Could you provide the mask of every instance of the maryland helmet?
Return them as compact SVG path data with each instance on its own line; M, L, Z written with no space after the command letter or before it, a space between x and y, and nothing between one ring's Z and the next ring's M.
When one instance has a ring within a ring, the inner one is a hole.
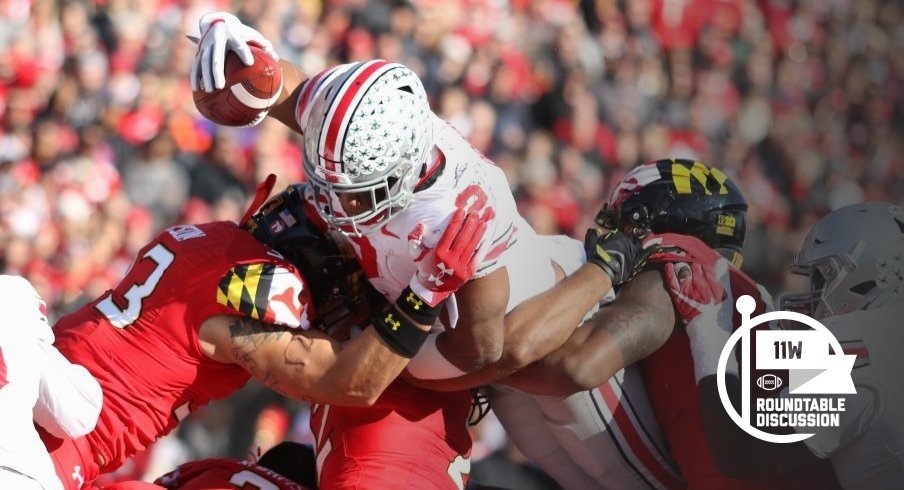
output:
M638 235L649 233L676 233L695 236L730 259L733 264L740 267L742 260L742 249L745 237L747 204L738 186L724 173L718 169L693 160L681 159L664 159L638 166L628 173L616 186L610 199L596 217L597 225L608 229L620 230Z
M369 321L369 314L386 300L371 287L351 250L343 250L326 230L318 226L316 212L304 203L305 184L295 184L270 199L244 225L258 240L281 254L296 267L310 289L315 315L313 321L314 327L343 338L347 333L338 330L359 326L366 326Z

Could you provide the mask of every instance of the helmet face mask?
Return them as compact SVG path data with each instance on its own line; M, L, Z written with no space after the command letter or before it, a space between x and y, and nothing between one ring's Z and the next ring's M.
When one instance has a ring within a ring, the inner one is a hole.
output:
M805 264L799 264L797 259L791 269L792 273L808 276L809 282L809 291L798 294L786 294L781 297L781 310L794 311L803 313L816 319L821 319L841 313L850 308L852 304L841 297L843 293L840 288L846 276L856 267L850 257L842 256L826 256Z
M424 88L416 75L405 66L380 60L348 64L317 87L304 132L303 171L315 191L318 212L334 228L348 235L363 236L383 226L408 206L419 178L424 172L429 151L433 147L432 115Z
M791 268L792 273L806 275L809 279L809 291L798 294L786 294L781 297L781 309L800 310L817 319L901 303L904 298L904 208L886 203L873 202L852 205L836 210L822 218L810 231Z
M402 188L402 179L392 176L385 176L372 182L351 183L346 175L337 172L332 174L327 174L325 179L309 178L314 194L318 213L335 229L347 235L362 236L374 231L389 221L405 208L410 200L412 192L405 192ZM399 165L398 173L404 174L410 170L411 165ZM347 203L356 202L353 208Z

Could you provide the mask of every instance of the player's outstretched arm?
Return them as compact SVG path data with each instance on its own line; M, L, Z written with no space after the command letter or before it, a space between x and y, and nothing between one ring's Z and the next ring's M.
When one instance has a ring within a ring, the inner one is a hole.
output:
M367 328L343 347L335 340L317 330L302 330L272 325L245 317L219 315L206 320L200 330L199 338L205 354L215 360L239 365L265 385L291 398L313 402L352 406L367 406L373 404L382 392L407 365L409 358L390 346L374 328ZM428 327L420 326L425 334Z
M552 352L566 341L589 310L602 299L614 283L622 283L631 277L638 264L643 261L646 254L641 254L640 244L633 238L618 234L600 236L594 231L588 233L585 242L589 262L549 289L521 303L503 318L504 346L498 360L474 372L450 379L439 379L426 382L419 380L413 382L422 386L443 391L466 389L490 383L510 375ZM475 299L480 299L480 295L475 293Z
M675 319L670 299L664 288L660 274L655 271L646 271L638 275L622 287L616 299L610 304L602 308L579 329L575 330L565 343L542 360L504 380L502 382L528 392L544 395L566 395L599 386L624 367L644 358L663 345L672 333Z
M586 312L602 299L611 286L607 276L596 266L585 265L546 291L520 304L502 319L503 324L504 342L498 360L475 371L454 378L429 380L415 379L408 381L419 386L440 391L457 391L485 385L506 377L545 355L557 346L561 345L580 322ZM445 334L436 341L446 340L454 345L454 336ZM481 295L478 288L473 288L464 294ZM507 278L503 269L502 274L507 287ZM504 313L505 304L501 306Z
M301 133L294 115L295 105L299 89L308 77L300 68L284 60L280 60L270 41L252 27L242 24L240 20L229 12L210 12L199 18L199 36L197 40L198 48L192 65L190 77L193 87L198 87L210 92L225 88L225 58L228 51L234 51L247 66L253 64L253 56L246 43L251 42L260 46L273 58L278 61L282 71L283 86L282 91L275 105L269 111L268 115L280 121L294 131Z

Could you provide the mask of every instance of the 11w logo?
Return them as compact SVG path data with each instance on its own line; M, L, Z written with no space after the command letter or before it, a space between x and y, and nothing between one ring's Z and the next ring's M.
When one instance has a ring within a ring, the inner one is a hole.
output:
M801 359L802 355L802 341L798 341L796 345L790 341L774 341L774 359Z

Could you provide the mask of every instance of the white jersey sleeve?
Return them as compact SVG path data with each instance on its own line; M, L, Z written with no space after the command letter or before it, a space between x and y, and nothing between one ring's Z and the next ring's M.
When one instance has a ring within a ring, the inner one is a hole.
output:
M66 437L75 438L83 436L94 429L102 407L103 397L101 387L93 376L82 366L70 363L53 346L40 342L36 351L41 357L40 361L43 366L41 371L38 398L34 410L34 420L57 437Z
M0 327L0 420L0 485L4 488L29 488L25 485L36 482L45 489L62 488L49 455L34 426L34 411L39 395L41 381L46 363L42 353L43 348L53 349L49 342L53 340L53 335L43 310L43 302L29 282L19 276L0 276L0 309L5 312L6 318Z

